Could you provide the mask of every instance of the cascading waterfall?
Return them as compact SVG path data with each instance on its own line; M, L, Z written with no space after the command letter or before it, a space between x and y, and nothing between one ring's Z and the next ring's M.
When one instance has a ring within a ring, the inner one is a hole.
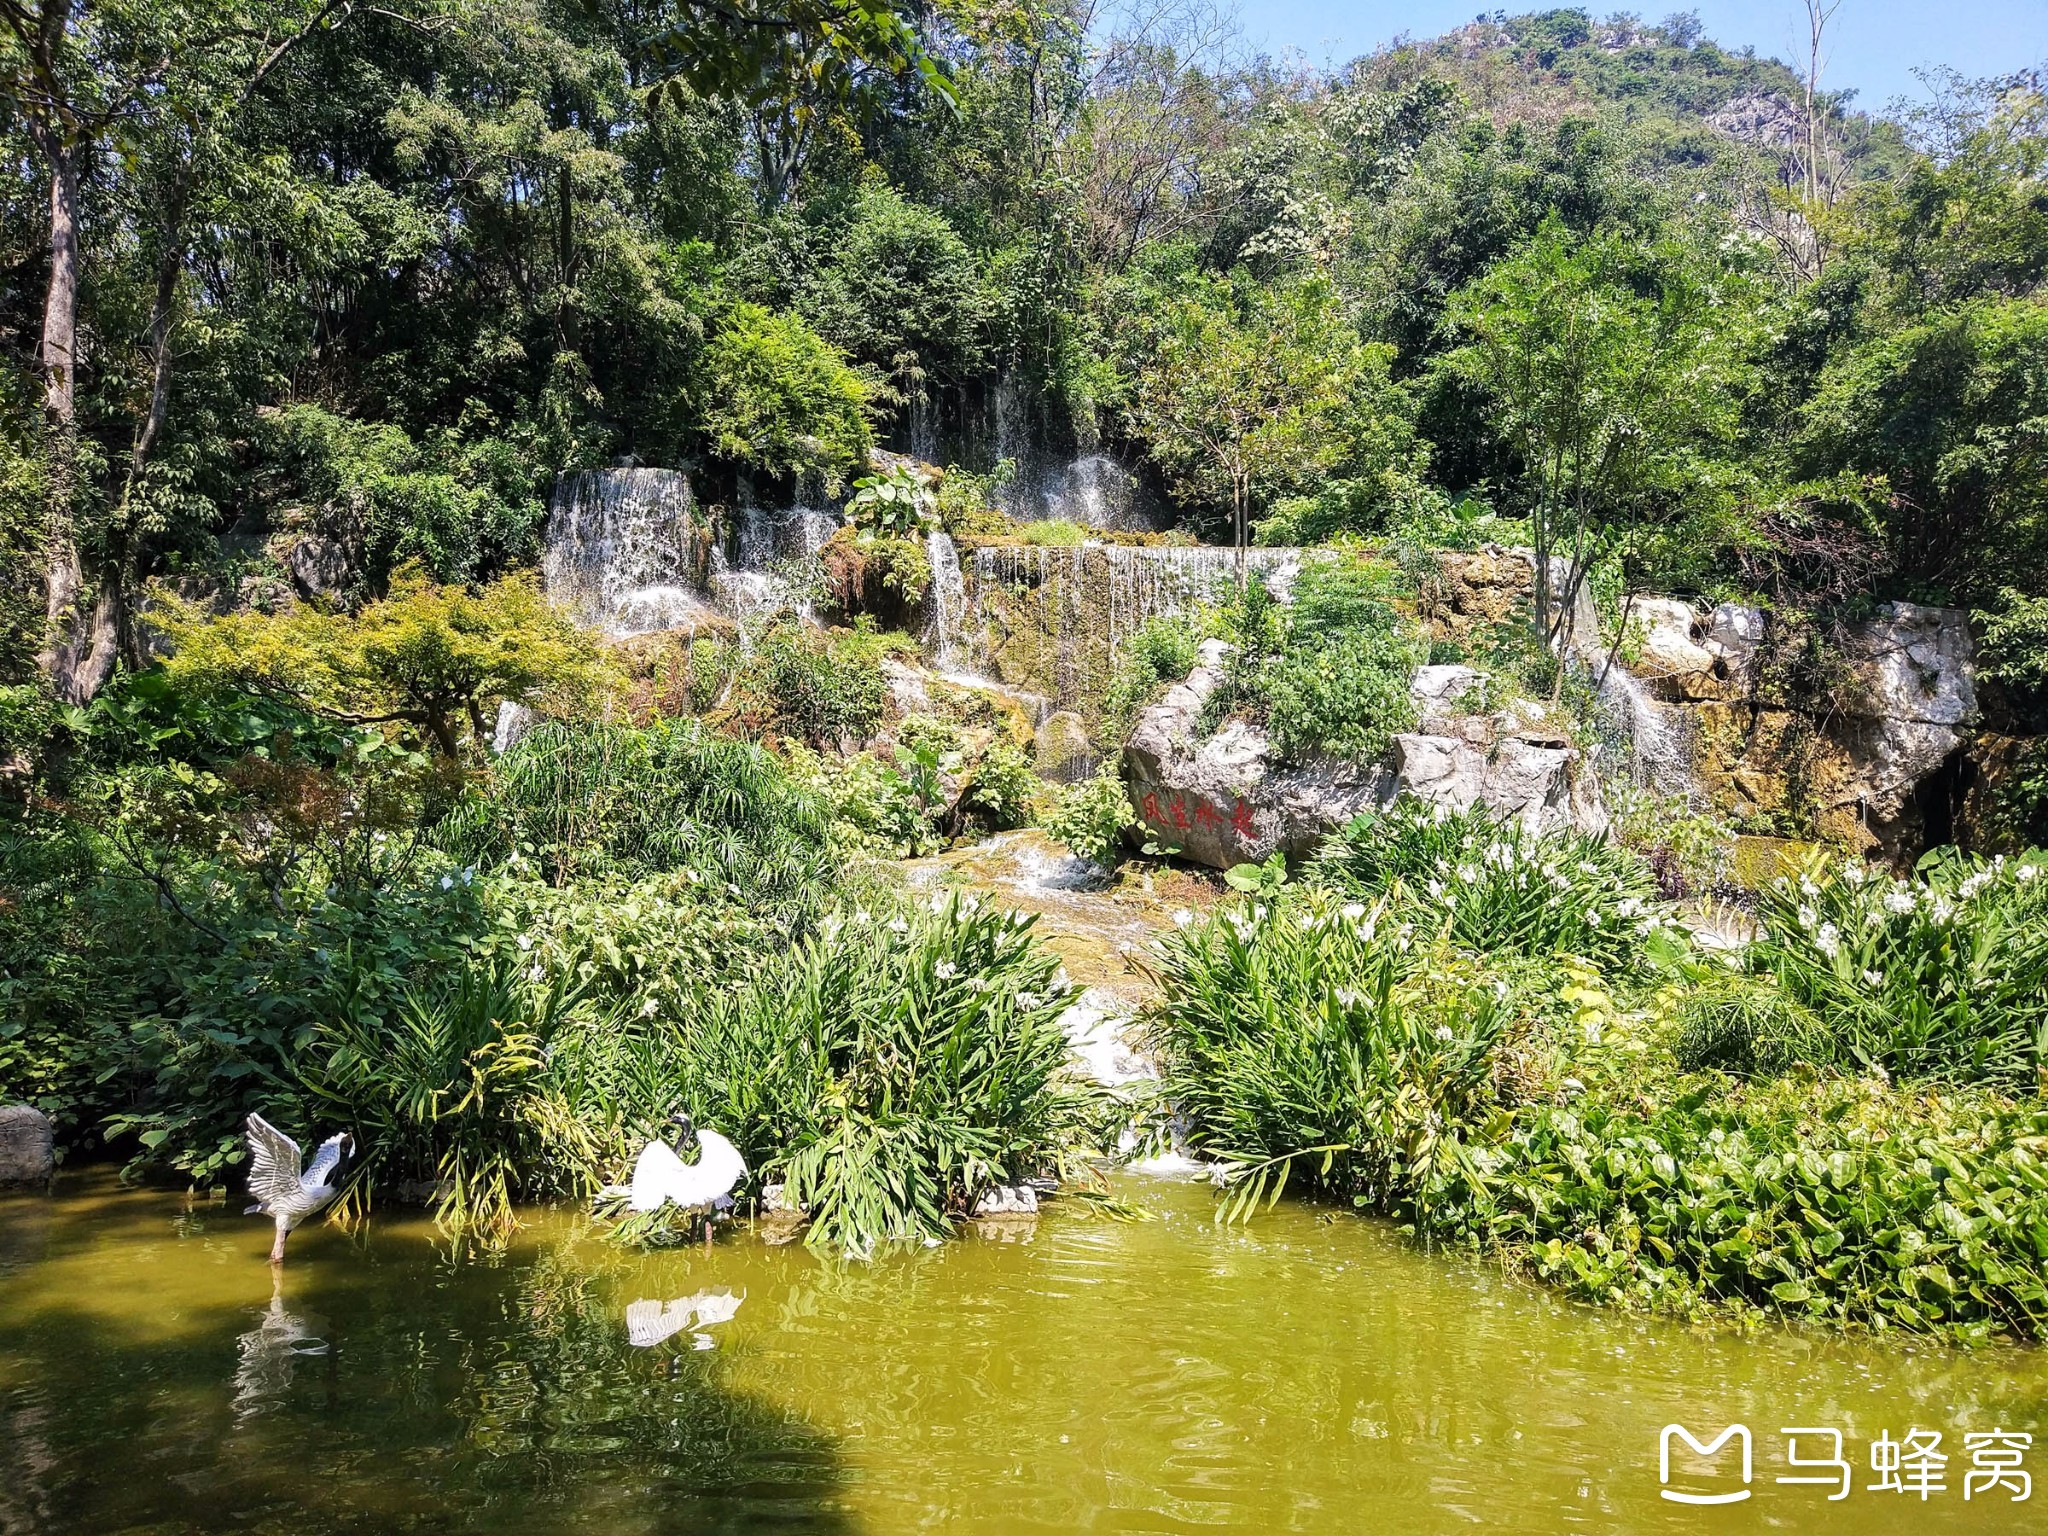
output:
M1683 731L1669 720L1646 685L1618 662L1602 659L1596 663L1597 696L1615 734L1630 745L1637 781L1658 794L1691 797L1696 787L1690 748Z
M1009 546L978 548L973 553L962 622L945 621L956 658L984 673L1049 694L1062 708L1100 697L1115 673L1124 641L1151 617L1173 615L1226 596L1236 570L1234 550L1209 546L1123 546L1090 544L1077 547ZM1300 564L1300 550L1256 549L1247 553L1247 566L1282 588Z
M573 611L580 622L616 635L631 635L688 624L702 618L709 606L692 581L692 548L695 535L694 503L688 476L676 470L636 468L564 473L558 477L545 539L543 578L548 592Z
M807 620L814 618L809 600L790 579L791 567L813 558L841 525L833 512L811 507L772 509L748 506L738 510L734 541L736 561L727 561L723 551L714 551L708 580L721 612L740 626L744 636L751 633L758 620L789 607Z
M951 537L941 530L933 530L926 535L927 558L932 572L930 604L931 611L925 639L928 651L939 668L957 667L960 663L959 648L964 635L967 618L967 596L964 576L957 549Z
M1098 453L1076 458L1046 484L1043 493L1045 516L1103 530L1131 528L1135 482L1129 471L1114 459Z
M558 478L546 536L542 573L547 590L584 624L619 637L697 625L718 616L743 626L789 606L809 618L808 605L784 574L790 563L813 558L841 523L835 513L812 506L777 509L746 506L737 513L730 554L712 545L706 529L698 522L688 476L676 470L634 468L565 473Z

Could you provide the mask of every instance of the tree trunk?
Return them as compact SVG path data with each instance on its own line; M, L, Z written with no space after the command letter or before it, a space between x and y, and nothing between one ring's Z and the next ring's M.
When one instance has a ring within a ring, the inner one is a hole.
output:
M105 682L115 659L120 623L118 587L109 581L88 613L82 610L85 582L75 534L73 511L77 490L77 419L80 147L52 137L44 146L51 166L49 269L40 354L44 377L48 464L45 565L46 601L45 647L38 659L61 697L82 704Z
M1246 591L1248 583L1247 558L1248 533L1247 520L1248 488L1240 477L1233 476L1233 523L1236 576L1240 596Z

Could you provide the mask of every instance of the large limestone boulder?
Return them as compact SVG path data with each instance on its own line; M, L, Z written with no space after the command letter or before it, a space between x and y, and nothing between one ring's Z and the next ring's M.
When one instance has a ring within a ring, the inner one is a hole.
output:
M43 1114L29 1105L0 1106L0 1188L47 1185L54 1173L54 1140L51 1121Z
M1836 637L1843 673L1824 711L1775 695L1757 671L1765 618L1757 609L1726 603L1708 613L1678 599L1637 597L1632 608L1648 630L1639 656L1629 669L1655 699L1654 718L1684 737L1698 788L1724 813L1740 820L1801 827L1868 852L1908 853L1927 833L1918 801L1926 787L1974 737L1979 716L1967 615L1963 611L1896 602Z
M1608 824L1594 778L1566 737L1520 712L1480 713L1484 678L1468 666L1431 666L1418 669L1411 687L1422 729L1396 737L1391 764L1280 766L1263 731L1243 722L1227 722L1206 739L1199 728L1205 705L1225 680L1230 647L1220 640L1205 641L1191 675L1138 718L1123 760L1130 797L1148 837L1179 847L1184 857L1219 868L1263 860L1276 851L1305 856L1328 831L1403 794L1461 810L1481 803L1538 831L1566 825L1600 833Z
M1327 829L1381 802L1389 776L1381 767L1280 768L1272 760L1272 747L1262 731L1241 722L1230 722L1205 739L1200 729L1204 707L1225 681L1230 646L1211 639L1200 646L1196 668L1137 720L1124 753L1123 769L1131 801L1150 837L1179 847L1185 857L1220 869L1263 860L1277 850L1304 855Z

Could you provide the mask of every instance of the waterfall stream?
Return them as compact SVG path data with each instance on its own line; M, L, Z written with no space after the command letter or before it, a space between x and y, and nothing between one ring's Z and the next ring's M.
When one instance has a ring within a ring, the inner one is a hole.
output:
M546 534L542 570L546 589L587 625L614 635L632 635L692 623L708 613L709 603L693 582L694 503L688 476L675 470L634 468L564 473L558 477Z

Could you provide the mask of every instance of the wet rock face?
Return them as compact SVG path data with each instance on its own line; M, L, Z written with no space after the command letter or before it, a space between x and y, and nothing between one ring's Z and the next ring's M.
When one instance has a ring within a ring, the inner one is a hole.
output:
M1185 857L1218 868L1263 860L1276 851L1305 856L1334 827L1405 794L1460 810L1481 803L1538 831L1565 825L1602 832L1608 823L1596 785L1575 747L1554 731L1513 711L1480 714L1484 679L1471 667L1444 665L1419 668L1411 685L1423 729L1396 737L1392 764L1281 766L1262 730L1231 721L1203 740L1199 728L1204 706L1224 680L1230 647L1213 639L1203 644L1195 671L1138 720L1123 758L1126 784L1148 837L1178 846Z
M47 1184L54 1173L54 1141L51 1123L40 1111L25 1105L0 1107L0 1187L39 1187Z
M1094 772L1098 760L1096 748L1080 715L1072 711L1057 711L1037 727L1034 738L1034 769L1040 778L1052 783L1072 784L1088 777Z
M306 597L333 596L343 591L352 581L353 567L347 547L340 540L305 534L292 542L283 554L283 560L299 592Z

